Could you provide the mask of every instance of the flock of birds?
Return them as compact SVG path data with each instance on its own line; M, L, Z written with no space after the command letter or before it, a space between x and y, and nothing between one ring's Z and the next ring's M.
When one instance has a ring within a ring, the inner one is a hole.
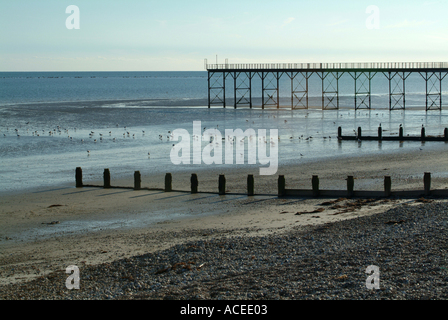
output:
M106 136L112 137L112 131L108 131L107 133L98 133L94 131L89 131L88 138L79 138L79 134L75 135L70 132L77 132L77 128L67 129L58 125L50 130L35 130L30 132L29 128L20 130L27 132L22 135L38 137L43 136L54 136L66 134L68 139L72 141L79 141L82 143L86 142L90 139L94 143L102 142L106 140ZM174 136L172 131L169 131L165 134L159 134L157 138L161 141L173 141ZM227 137L221 137L222 141L229 141L232 145L237 142L244 143L245 137L244 137L238 141L236 137L229 136ZM136 133L131 133L126 126L123 126L124 131L120 134L124 138L136 138ZM219 138L216 134L215 136L210 136L210 143L214 142L219 145ZM307 141L312 140L313 136L306 136L302 135L297 139ZM19 129L15 128L14 133L17 137L21 137ZM194 135L193 133L192 138L196 140L202 139L202 136ZM258 140L267 143L266 137L258 137ZM269 141L271 145L275 145L272 136ZM255 137L251 135L247 138L252 142ZM115 142L118 141L117 137L113 137L110 141ZM93 152L90 150L86 150L88 157ZM145 130L141 130L141 136L145 136ZM293 140L294 136L288 136L289 140ZM331 136L327 137L323 137L323 139L331 139ZM204 133L208 127L203 127L203 131ZM9 127L5 129L8 133L10 131ZM148 159L152 153L148 151ZM3 133L4 138L8 136L6 133ZM215 129L219 129L219 125L217 125ZM115 127L119 128L118 123ZM286 119L283 123L287 123ZM253 125L256 121L252 121ZM29 125L28 121L25 125ZM277 139L280 140L280 135ZM245 121L249 123L249 120ZM303 154L299 155L303 157Z
M34 130L30 132L29 128L21 130L27 133L21 135L18 128L12 130L17 137L19 138L24 135L36 137L47 136L59 136L63 134L67 134L67 138L72 141L78 141L82 143L87 142L87 138L77 138L72 134L70 130L73 130L73 132L77 132L77 128L70 129L60 127L58 124L56 127L50 130ZM97 136L94 131L90 131L87 137L95 143L99 142L103 142L106 138L107 133L105 134L99 132ZM124 138L136 138L136 134L134 132L131 136L131 132L127 131L125 126L124 128L125 132L122 134ZM7 137L10 135L6 134L11 131L7 126L6 131L7 133L3 133L3 137ZM118 140L115 136L111 139L114 143ZM112 137L112 131L109 131L107 136ZM142 135L145 136L145 130L142 130ZM90 155L91 151L87 149L87 154ZM161 134L158 139L163 140ZM171 138L167 135L167 139ZM148 156L150 156L150 152L148 152ZM119 126L117 123L117 129ZM26 123L28 126L29 122Z
M66 134L69 140L77 140L83 143L89 140L93 141L95 143L102 142L106 139L106 135L112 137L112 131L108 131L108 133L97 133L93 131L89 131L88 138L79 138L79 134L75 135L75 136L71 135L71 130L77 133L77 128L70 129L63 128L58 125L51 130L37 130L31 131L31 136L39 137L42 136L52 136ZM161 141L172 141L174 140L174 134L169 130L167 133L158 135L158 139ZM118 134L125 138L136 138L136 133L132 133L124 126L124 131ZM228 141L233 144L234 142L244 143L245 138L240 139L240 141L236 141L236 137L227 136L229 137L221 137L222 141ZM307 136L301 135L296 138L302 141L311 141L314 137L311 135ZM214 142L219 145L219 138L216 134L215 136L210 136L210 143ZM22 137L18 128L13 129L14 133L17 137ZM192 138L197 141L203 137L197 135L193 135ZM258 140L267 143L266 137L258 137ZM22 131L26 130L26 135L30 136L30 128L25 129L21 129ZM295 136L290 135L285 138L292 141ZM333 138L330 136L322 136L321 138L325 140ZM109 140L113 142L119 141L116 136ZM251 135L247 138L252 142L255 137ZM272 137L271 137L270 142L272 146L275 142ZM141 130L141 136L145 136L145 130ZM87 155L91 155L91 150L87 150ZM288 120L284 120L284 124L288 124ZM203 126L203 132L205 132L207 128ZM10 128L6 128L6 132L10 132ZM4 138L8 136L6 133L3 133ZM152 154L148 151L148 158ZM357 133L354 129L353 132L356 136ZM119 123L115 126L119 129ZM215 129L219 129L219 125L217 125ZM249 119L245 121L249 124ZM336 126L336 121L332 123ZM315 132L319 135L319 130ZM279 135L278 140L282 139ZM253 125L256 121L252 121ZM25 125L29 125L28 121ZM299 155L303 157L303 153ZM273 118L275 118L274 114ZM74 137L78 136L78 138Z

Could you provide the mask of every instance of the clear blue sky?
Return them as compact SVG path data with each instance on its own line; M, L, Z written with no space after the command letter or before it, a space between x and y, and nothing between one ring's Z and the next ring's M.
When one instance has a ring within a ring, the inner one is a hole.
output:
M221 64L227 57L230 63L293 62L339 62L448 61L448 0L408 1L380 0L371 1L337 0L292 1L280 0L206 0L156 0L69 0L0 0L0 71L149 71L204 70L204 57L212 64L218 59ZM67 30L65 23L69 15L65 11L69 5L77 5L80 11L80 30ZM365 12L369 5L378 6L380 29L367 29L366 20L372 15Z

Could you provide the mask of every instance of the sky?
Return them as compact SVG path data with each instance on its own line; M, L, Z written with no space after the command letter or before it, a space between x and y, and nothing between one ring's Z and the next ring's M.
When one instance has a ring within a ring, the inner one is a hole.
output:
M0 0L0 71L204 71L204 58L210 63L224 63L226 58L231 63L300 63L323 62L439 62L448 61L448 0L408 1L384 0L311 0L238 0L180 0L106 0ZM66 8L71 5L79 7L79 29L67 29L66 20L73 24L73 12L66 13ZM374 10L368 11L369 6L374 6Z

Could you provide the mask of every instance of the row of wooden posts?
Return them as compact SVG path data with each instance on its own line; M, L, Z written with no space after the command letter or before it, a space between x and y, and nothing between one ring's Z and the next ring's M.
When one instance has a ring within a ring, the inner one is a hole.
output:
M426 136L426 129L422 126L420 136L404 136L403 128L401 125L399 128L398 136L383 136L383 130L381 126L378 127L378 136L362 136L362 128L358 126L357 135L342 136L342 128L338 126L338 140L368 140L391 141L443 141L448 142L448 128L444 128L444 135L439 137L431 136Z
M167 192L178 191L180 190L174 190L172 186L172 181L173 181L171 173L166 173L165 178L165 188L141 188L141 175L140 171L134 171L134 187L113 187L111 184L111 177L109 169L104 169L103 178L104 183L103 188L122 188L138 190L161 190ZM85 184L83 183L82 168L77 167L75 176L76 180L76 188L89 187L101 187L101 186ZM225 175L219 175L218 188L218 194L222 195L226 194L226 180ZM199 183L197 174L192 174L190 179L191 185L191 194L198 193L198 187ZM254 175L248 175L247 181L248 195L251 196L255 195L254 188Z
M312 190L306 189L287 189L285 175L278 175L278 197L296 196L297 197L345 197L349 198L356 197L388 197L392 196L407 197L417 197L433 195L438 196L448 196L448 189L438 190L431 190L431 173L426 172L423 179L424 190L414 190L392 191L392 183L390 175L384 177L384 191L363 191L355 190L354 176L347 176L347 188L344 190L330 190L320 189L320 183L318 175L313 175L311 181ZM140 190L155 190L167 192L190 192L194 194L198 193L198 187L199 183L197 174L192 174L190 180L190 191L180 190L174 190L172 186L172 173L166 173L165 178L165 184L164 188L141 188L141 175L139 171L135 171L134 176L134 187L116 187L111 185L111 177L109 169L105 169L103 174L104 182L103 186L84 184L82 178L82 170L79 166L76 170L76 188L89 187L118 188ZM221 174L218 180L218 192L200 192L203 193L210 193L222 195L226 195L226 180L225 175ZM255 196L255 186L254 175L250 174L247 177L247 196Z

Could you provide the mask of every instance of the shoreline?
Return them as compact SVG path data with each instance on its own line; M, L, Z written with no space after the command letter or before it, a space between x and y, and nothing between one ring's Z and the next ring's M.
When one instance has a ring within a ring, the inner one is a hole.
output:
M312 175L318 174L321 179L320 189L326 189L339 188L344 191L346 186L344 181L348 175L353 175L356 181L355 189L361 190L382 190L383 176L392 175L392 188L407 186L410 178L415 184L404 189L423 189L423 176L425 172L431 172L435 178L435 184L433 189L443 187L448 181L448 175L444 175L443 155L448 156L448 149L443 151L441 143L437 142L420 151L422 144L412 142L416 148L403 150L387 150L382 153L368 154L361 154L337 155L309 160L305 157L298 160L297 164L288 163L279 165L276 174L269 176L259 176L259 169L263 165L223 165L219 166L195 165L183 166L175 166L173 171L154 173L142 171L139 167L135 167L135 171L140 171L142 178L142 188L164 188L165 173L171 172L173 176L173 189L190 192L190 174L197 173L199 181L199 192L210 192L212 187L212 192L218 192L218 178L221 173L226 175L229 192L246 193L246 179L248 174L253 174L255 178L255 192L261 195L277 195L277 180L279 175L285 175L286 183L288 188L300 188L311 189L311 181ZM0 190L0 197L16 195L75 187L75 168L72 168L72 173L69 181L44 187L33 187L17 190ZM123 187L130 188L134 186L133 169L126 174L111 172L111 187ZM103 186L103 180L89 179L88 176L103 176L103 169L93 172L81 167L83 171L83 185ZM411 159L415 164L403 163ZM372 188L372 183L364 179L375 180ZM347 141L343 143L355 143Z

